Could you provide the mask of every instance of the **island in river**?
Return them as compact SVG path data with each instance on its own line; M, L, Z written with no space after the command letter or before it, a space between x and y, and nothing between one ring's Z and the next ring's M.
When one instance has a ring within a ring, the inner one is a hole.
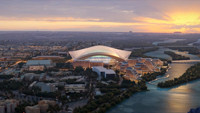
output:
M171 56L164 54L164 51L172 51L178 54L190 57L190 60L185 61L181 62L172 62L170 65L171 68L168 71L164 76L158 76L156 80L147 83L147 88L148 86L149 91L145 92L139 92L133 95L128 99L119 104L111 109L111 110L107 111L107 113L148 113L160 113L185 113L189 112L191 108L196 108L200 106L200 80L195 80L190 82L186 84L183 84L179 86L171 88L161 88L157 87L157 84L164 81L173 79L178 77L184 74L188 68L189 68L200 61L200 59L198 56L175 50L167 49L169 48L160 47L158 50L146 53L144 54L147 56L163 58L171 60ZM195 63L190 61L195 60Z
M176 86L181 84L186 83L190 81L192 81L200 78L200 63L196 64L195 65L190 67L191 68L188 68L184 74L177 78L175 78L171 80L166 80L168 81L158 83L158 87L165 88Z
M174 52L170 51L164 51L164 54L166 54L172 57L172 60L189 60L190 58L185 56L179 55Z

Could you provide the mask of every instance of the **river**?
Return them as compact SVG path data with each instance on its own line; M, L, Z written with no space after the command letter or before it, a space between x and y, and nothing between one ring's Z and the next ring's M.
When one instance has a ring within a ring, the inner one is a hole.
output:
M165 43L173 43L178 41L182 41L186 39L167 39L163 41L156 41L152 43L152 44L157 46L158 44Z
M188 44L188 46L193 46L193 44L198 43L200 43L200 39L196 40L198 41Z
M107 112L108 113L187 113L191 108L195 108L200 107L200 80L197 80L171 88L159 88L155 85L159 82L181 76L190 66L194 65L194 63L187 62L185 63L174 63L170 64L170 68L169 70L164 76L158 77L158 79L149 83L147 83L147 86L150 91L136 93L128 99L119 104ZM166 50L174 51L178 54L182 54L183 55L188 56L193 60L200 60L200 58L194 55L189 54L185 52L182 52L176 51L161 47L159 50L147 53L146 54L146 55L151 56L164 58L171 59L169 56L162 53Z

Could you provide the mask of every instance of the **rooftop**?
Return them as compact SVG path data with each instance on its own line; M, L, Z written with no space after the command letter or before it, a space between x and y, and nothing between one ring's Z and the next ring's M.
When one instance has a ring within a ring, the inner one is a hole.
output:
M107 69L101 66L95 66L92 68L95 68L102 72L105 72L107 74L115 74L115 71L111 70L112 69Z
M69 53L75 61L76 60L85 59L92 56L102 55L112 57L118 59L120 59L127 60L131 53L131 51L128 51L117 49L111 47L100 45L96 45L98 46L94 46L87 48L83 49L74 51L69 51Z
M28 60L26 64L27 65L51 65L51 60Z

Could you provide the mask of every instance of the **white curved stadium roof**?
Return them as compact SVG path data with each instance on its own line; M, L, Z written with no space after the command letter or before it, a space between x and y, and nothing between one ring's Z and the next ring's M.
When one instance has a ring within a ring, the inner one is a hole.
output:
M94 46L87 48L74 51L69 51L69 53L73 59L74 60L78 60L82 59L86 57L98 55L102 55L109 56L117 58L124 60L127 60L131 53L131 51L128 51L117 49L111 47L100 45L96 45L98 46Z

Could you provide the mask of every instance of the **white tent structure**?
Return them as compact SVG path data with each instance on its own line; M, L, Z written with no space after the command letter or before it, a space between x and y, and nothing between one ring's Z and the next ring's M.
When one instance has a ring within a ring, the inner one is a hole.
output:
M107 56L117 60L120 61L126 61L130 55L131 53L131 51L128 51L117 49L111 47L100 45L96 45L98 46L94 46L87 48L74 51L69 51L69 53L71 56L73 60L83 60L93 56L97 56L99 55L103 56Z

